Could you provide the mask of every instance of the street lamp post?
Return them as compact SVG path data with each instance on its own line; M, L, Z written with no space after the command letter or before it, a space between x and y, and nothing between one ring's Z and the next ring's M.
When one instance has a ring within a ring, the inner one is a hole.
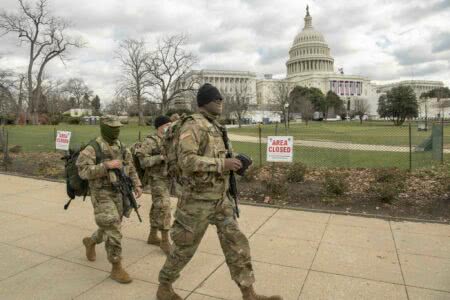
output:
M285 113L285 126L286 130L288 128L289 118L289 103L285 103L284 107Z
M347 97L346 113L346 121L349 121L349 117L350 105L350 97Z

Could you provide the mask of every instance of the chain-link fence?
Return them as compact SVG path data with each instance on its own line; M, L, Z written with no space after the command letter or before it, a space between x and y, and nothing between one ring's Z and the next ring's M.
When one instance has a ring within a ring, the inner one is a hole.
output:
M234 146L235 150L251 153L258 165L266 164L266 138L270 136L285 135L294 137L294 161L299 161L311 166L320 167L369 168L395 167L405 169L428 167L450 160L450 126L449 122L438 120L426 122L420 121L405 122L402 126L395 126L388 122L375 121L351 122L310 122L308 125L304 123L292 123L287 126L283 124L273 124L230 129L231 139L235 141ZM254 142L261 144L256 147L249 145Z
M294 161L300 161L309 166L329 168L337 167L352 168L370 168L393 167L405 169L413 169L433 166L450 160L450 122L441 120L405 122L402 126L394 126L391 122L375 121L353 121L319 122L280 124L250 125L229 128L229 135L235 151L248 154L254 159L255 165L262 165L266 163L267 136L292 136L294 140ZM92 125L60 125L55 127L51 126L7 126L2 128L0 137L2 145L3 161L8 159L8 149L15 148L18 152L29 153L35 153L56 152L55 145L55 138L57 130L71 131L71 145L84 144L99 135L99 127ZM122 128L120 139L124 144L129 145L143 138L154 130L150 127L140 127L136 125L127 125Z

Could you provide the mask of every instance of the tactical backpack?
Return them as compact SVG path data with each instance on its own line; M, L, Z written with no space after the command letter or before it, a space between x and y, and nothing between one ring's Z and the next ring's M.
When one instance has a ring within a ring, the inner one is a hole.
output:
M138 150L142 147L143 142L140 141L135 143L130 146L130 151L132 155L133 161L136 171L143 186L146 186L148 183L148 177L146 176L146 172L145 168L142 167L138 156L137 155ZM157 144L157 140L151 135L150 135L145 138L148 138L153 139ZM158 155L162 153L160 153L153 152L149 155Z
M182 116L182 118L172 123L168 128L164 135L162 142L162 154L165 159L167 171L168 176L177 180L181 174L181 171L178 165L178 149L180 130L182 126L188 119L193 119L189 116Z
M73 149L69 149L68 153L61 159L66 161L65 162L66 191L69 198L68 202L64 206L65 211L69 206L72 200L77 196L83 196L83 202L87 195L89 190L88 181L83 179L79 176L78 169L76 165L76 162L79 156L80 152L84 150L89 144L94 148L96 156L96 164L100 163L102 159L102 152L98 143L95 139L90 141L87 145L81 146Z

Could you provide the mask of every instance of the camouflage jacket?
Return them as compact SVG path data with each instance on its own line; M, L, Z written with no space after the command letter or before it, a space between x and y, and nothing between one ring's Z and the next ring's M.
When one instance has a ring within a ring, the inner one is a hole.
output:
M224 197L229 186L229 171L224 171L225 158L227 153L222 136L222 130L226 129L217 122L215 117L202 112L191 115L184 123L180 129L178 149L178 163L182 172L181 176L181 180L183 188L183 194L188 194L191 198L205 200L216 200Z
M76 163L81 178L89 181L89 187L92 189L97 189L112 188L111 182L115 180L115 175L112 170L107 170L103 162L111 160L121 160L123 164L125 173L130 176L135 187L142 186L135 169L130 151L123 145L121 146L119 141L117 141L112 145L110 145L99 136L96 140L102 151L102 161L96 164L96 156L95 149L90 145L81 151Z
M156 178L166 177L166 171L165 164L164 160L162 156L162 138L156 134L149 135L136 150L136 155L138 158L141 166L145 171L145 176L150 176Z

